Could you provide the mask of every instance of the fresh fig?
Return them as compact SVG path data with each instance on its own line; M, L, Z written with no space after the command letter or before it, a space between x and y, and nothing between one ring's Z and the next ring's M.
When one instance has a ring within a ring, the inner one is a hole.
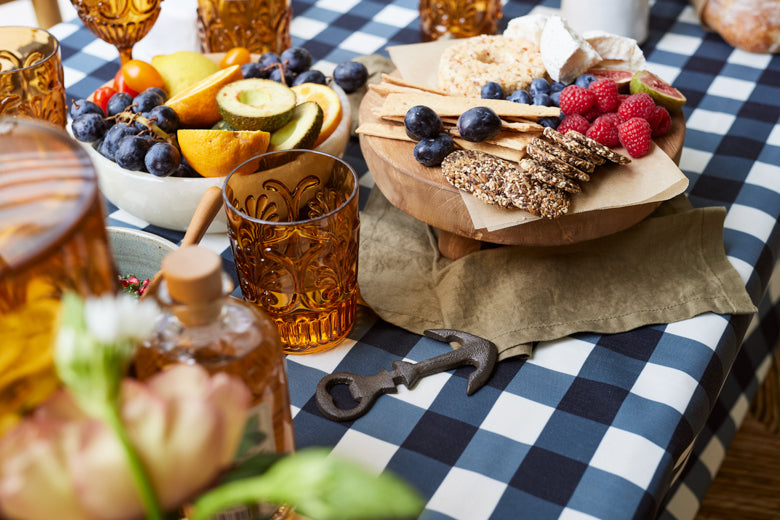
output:
M632 71L613 69L599 68L588 69L587 74L593 75L597 80L606 79L612 79L616 84L620 92L627 93L629 89L630 82L634 75Z
M644 70L635 73L630 83L630 92L633 94L644 92L651 96L657 105L662 106L671 112L678 109L684 105L687 100L685 96L677 89L673 87L651 72Z

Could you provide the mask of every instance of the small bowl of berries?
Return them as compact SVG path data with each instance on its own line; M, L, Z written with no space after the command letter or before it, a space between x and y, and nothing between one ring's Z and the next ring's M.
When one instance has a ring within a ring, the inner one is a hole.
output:
M163 258L169 253L177 249L177 245L161 237L145 231L128 228L109 226L107 230L109 243L122 290L136 296L140 296L151 278L159 271Z
M289 48L279 55L267 53L259 57L246 53L246 59L235 59L236 52L219 55L197 55L214 63L213 69L203 68L202 77L172 91L165 67L134 59L122 66L112 84L99 88L87 99L74 100L69 110L71 134L89 153L97 172L102 193L116 207L150 224L172 230L185 231L203 195L212 186L221 187L228 173L248 160L267 151L294 148L311 148L342 157L350 138L351 110L347 93L364 86L368 73L361 64L338 65L330 77L311 68L311 56L304 48ZM226 232L226 216L220 211L207 232ZM181 70L181 59L196 59L196 53L177 53L174 59L158 63L174 63Z

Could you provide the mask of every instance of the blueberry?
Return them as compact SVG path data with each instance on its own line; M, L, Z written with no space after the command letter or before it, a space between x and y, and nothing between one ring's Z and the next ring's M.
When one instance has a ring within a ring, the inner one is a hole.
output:
M567 86L565 83L558 81L554 81L550 86L550 93L560 92L561 91Z
M522 90L516 90L510 94L506 99L515 102L525 104L532 104L532 97L528 91Z
M271 71L264 69L260 63L256 62L249 62L241 66L241 70L244 78L254 78L267 79Z
M100 107L93 102L85 99L79 99L73 101L70 107L69 112L70 117L74 120L81 115L89 113L98 114L102 116L106 115Z
M348 94L356 91L362 87L366 82L368 78L368 72L366 67L361 63L354 61L347 61L336 66L333 72L333 80Z
M417 105L410 108L405 115L404 119L404 123L406 134L413 140L418 141L424 138L431 138L439 134L443 129L443 124L438 114L429 107L422 105Z
M311 69L298 74L293 82L293 85L298 85L304 83L315 83L325 85L327 84L327 79L325 75L320 71L315 69Z
M491 109L486 107L474 107L462 113L458 119L457 124L459 134L463 139L473 142L479 142L494 136L500 132L501 128L501 121L497 114Z
M259 57L258 62L263 68L268 68L276 65L281 64L281 60L278 54L272 51L268 51Z
M108 129L101 111L100 114L92 112L83 113L75 118L71 124L71 129L74 137L78 140L84 142L95 142L104 137Z
M548 106L552 105L551 104L551 99L549 95L545 93L538 93L533 96L532 105Z
M295 77L294 72L287 70L283 70L283 68L278 66L271 69L268 79L281 83L290 87L294 81Z
M153 174L160 177L166 177L170 175L179 167L181 160L181 155L177 148L166 142L157 142L150 147L144 158L144 163L148 171Z
M292 47L283 51L280 58L286 68L297 74L305 71L309 69L312 63L312 57L309 51L301 47Z
M122 112L133 103L133 96L125 92L118 92L109 99L107 106L107 115L110 117Z
M121 122L114 125L107 131L104 139L98 151L105 156L113 161L115 158L115 154L120 140L126 136L139 134L134 125Z
M486 99L503 99L505 95L502 86L496 82L490 81L483 85L480 92L481 98Z
M149 141L140 136L125 136L120 140L115 153L115 160L117 164L123 168L135 171L143 170L144 164L144 158L146 153L149 148Z
M173 133L180 127L180 121L178 115L174 109L166 105L158 105L151 109L148 113L147 117L155 122L156 125L162 130L167 133Z
M543 126L552 128L556 129L561 120L557 117L540 117L538 123Z
M444 158L454 150L454 144L453 139L447 134L441 133L436 136L422 139L415 145L413 153L416 160L425 166L435 166L440 165Z
M163 98L156 92L148 89L137 95L133 100L133 112L138 113L147 112L156 106L163 104L164 102Z
M596 80L594 76L590 74L581 74L575 81L575 85L585 88L587 88L592 82Z
M549 94L550 90L551 90L550 85L545 79L541 78L535 78L532 82L529 88L529 92L533 95L539 94L540 93Z

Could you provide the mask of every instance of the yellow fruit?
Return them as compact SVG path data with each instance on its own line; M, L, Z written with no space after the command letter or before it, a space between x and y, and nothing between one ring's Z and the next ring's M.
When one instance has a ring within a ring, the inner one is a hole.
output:
M228 175L236 167L255 156L267 152L270 140L270 133L262 131L240 131L205 129L180 129L177 133L178 142L183 156L194 170L204 177L220 177ZM249 173L258 165L254 161L241 168L240 173Z
M297 99L297 103L301 103L305 101L314 101L323 109L323 121L319 136L314 145L315 147L322 143L333 133L340 123L342 115L342 109L340 100L338 94L328 86L314 83L304 83L290 88L296 93Z
M225 85L243 78L240 66L235 65L219 70L186 89L173 96L165 103L176 111L182 126L197 128L206 128L211 126L221 119L216 102L216 94Z
M169 96L173 96L217 71L220 67L217 63L200 53L192 51L180 51L170 54L153 56L150 63L160 74L165 84L165 89Z

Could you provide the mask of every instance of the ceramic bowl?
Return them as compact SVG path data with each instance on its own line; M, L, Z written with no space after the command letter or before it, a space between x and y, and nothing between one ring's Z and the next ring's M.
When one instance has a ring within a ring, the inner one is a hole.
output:
M222 187L226 177L208 178L182 178L174 177L160 178L148 173L126 170L104 157L86 143L81 143L88 152L97 172L101 191L111 203L130 214L156 226L177 231L185 231L205 191L212 186ZM334 133L315 149L335 156L343 157L349 140L351 121L351 113L349 99L342 89L335 84L331 86L338 93L342 106L342 119ZM228 231L225 211L220 211L208 229L208 233Z
M119 227L108 227L107 229L110 247L118 274L123 277L134 275L140 280L151 279L160 268L162 260L166 255L178 248L176 244L151 233L135 229Z

